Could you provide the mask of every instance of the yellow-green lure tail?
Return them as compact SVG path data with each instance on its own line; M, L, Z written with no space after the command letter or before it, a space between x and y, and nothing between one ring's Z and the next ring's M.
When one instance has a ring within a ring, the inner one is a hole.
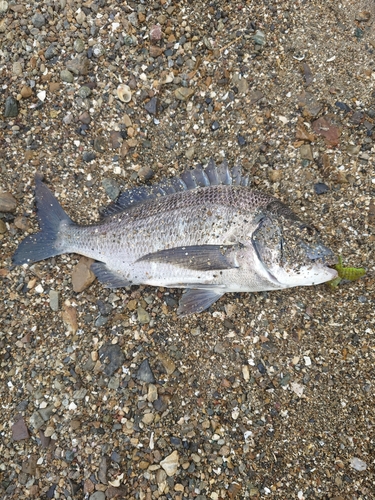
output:
M333 288L337 287L338 285L343 279L351 281L355 281L366 274L365 268L344 267L342 263L342 258L340 255L338 258L339 263L334 266L338 273L338 276L334 279L327 283Z

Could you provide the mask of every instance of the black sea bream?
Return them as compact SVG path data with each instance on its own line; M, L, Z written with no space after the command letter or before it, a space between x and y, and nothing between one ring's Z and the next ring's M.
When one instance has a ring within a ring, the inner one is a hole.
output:
M26 237L20 244L12 259L16 265L29 264L60 254L75 253L95 259L92 270L104 286L116 288L140 284L187 289L180 301L178 313L184 315L203 311L227 292L254 292L317 284L332 280L338 273L327 266L336 263L335 254L321 243L316 229L305 223L280 201L273 197L248 187L248 177L242 176L240 166L229 170L227 164L216 166L212 160L205 169L198 167L179 176L152 186L144 186L128 190L106 209L100 222L87 226L77 225L70 219L46 185L36 176L36 203L41 232Z

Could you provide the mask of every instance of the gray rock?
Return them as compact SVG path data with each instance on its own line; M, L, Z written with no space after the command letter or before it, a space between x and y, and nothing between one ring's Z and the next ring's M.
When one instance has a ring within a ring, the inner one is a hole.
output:
M85 47L85 45L81 38L79 38L75 40L74 44L74 48L77 53L82 53L84 51Z
M36 13L31 19L31 21L34 27L39 28L40 28L45 25L46 19L45 21L45 17L42 14L38 13Z
M117 369L121 367L125 360L125 356L121 349L121 347L117 344L104 344L99 350L100 361L104 367L103 371L107 376L111 377Z
M79 75L87 75L89 71L90 66L90 62L88 58L84 56L80 55L66 63L66 68L74 74L78 76Z
M89 152L84 152L82 157L84 162L88 163L96 159L96 155L95 152L91 152L91 151Z
M118 184L114 179L108 178L103 178L102 183L102 185L106 193L113 201L117 199L120 193L120 188Z
M159 103L159 99L157 97L153 97L145 104L145 108L147 112L153 115L156 115L158 112Z
M146 324L150 322L150 318L149 314L144 308L140 307L138 307L137 310L138 322L142 324Z
M148 359L145 359L141 364L138 369L136 375L137 380L147 383L155 383L156 381L153 373L149 364L149 363Z
M89 97L90 96L92 92L90 88L87 86L83 86L79 89L78 93L80 97L84 99Z
M96 492L91 495L90 494L89 500L105 500L105 494L101 491L96 491Z
M35 411L31 416L29 421L30 425L33 429L38 430L43 426L45 422L42 417L38 411Z
M8 96L5 102L4 117L15 117L17 116L19 111L18 106L18 102L12 96Z
M58 311L59 307L59 292L54 290L50 290L49 295L50 304L50 308L54 311Z
M65 69L60 72L60 79L65 82L69 83L73 83L74 79L74 77L72 73L68 70Z
M56 44L51 44L46 50L44 54L45 58L48 60L53 58L53 57L57 55L57 49L55 45Z
M17 206L17 202L16 200L11 193L7 192L1 192L0 190L0 212L13 212L15 211Z

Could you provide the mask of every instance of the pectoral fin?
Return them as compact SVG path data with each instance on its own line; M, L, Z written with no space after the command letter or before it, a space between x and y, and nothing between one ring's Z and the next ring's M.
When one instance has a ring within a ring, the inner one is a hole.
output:
M189 289L182 295L177 312L178 316L183 316L195 313L199 313L203 311L209 307L221 297L224 293L218 291L214 289Z
M219 270L228 269L238 267L228 256L229 251L234 248L232 245L228 246L218 245L198 245L194 246L190 246L171 248L148 254L140 258L137 262L143 261L164 263L173 265L187 269L200 271Z
M91 265L91 269L94 273L98 280L108 288L117 288L131 286L132 283L126 279L120 274L108 268L106 264L101 262L95 262Z

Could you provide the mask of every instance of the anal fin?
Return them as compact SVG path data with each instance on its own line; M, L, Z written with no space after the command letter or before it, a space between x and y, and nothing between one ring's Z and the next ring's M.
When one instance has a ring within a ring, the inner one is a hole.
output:
M122 275L108 268L106 264L101 262L94 262L91 266L91 270L93 271L98 280L108 288L117 288L131 286L132 283L124 278Z
M195 313L199 313L203 311L209 307L221 297L225 293L212 289L187 289L187 291L182 295L177 312L178 316L183 316Z

